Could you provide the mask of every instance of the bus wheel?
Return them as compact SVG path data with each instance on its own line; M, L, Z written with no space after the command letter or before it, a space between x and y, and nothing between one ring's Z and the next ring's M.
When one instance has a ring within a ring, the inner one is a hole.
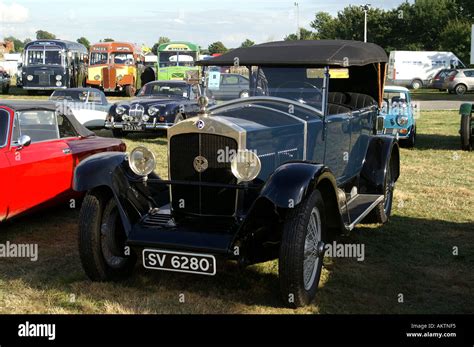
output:
M125 95L128 97L133 97L135 94L135 88L133 86L129 85L128 85L126 86L125 87Z

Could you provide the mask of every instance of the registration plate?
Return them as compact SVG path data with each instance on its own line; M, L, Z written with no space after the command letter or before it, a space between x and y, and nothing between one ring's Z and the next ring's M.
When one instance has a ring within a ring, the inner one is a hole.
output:
M214 255L179 252L165 250L147 249L143 249L143 264L145 268L166 271L190 273L212 276L216 274L216 260Z
M144 130L142 125L128 124L124 124L122 129L124 130L122 131L142 131Z

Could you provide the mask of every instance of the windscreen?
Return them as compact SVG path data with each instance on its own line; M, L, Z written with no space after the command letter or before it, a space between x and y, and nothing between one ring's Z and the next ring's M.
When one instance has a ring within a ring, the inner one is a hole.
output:
M99 52L92 52L91 55L90 61L90 65L104 65L108 63L108 55L107 53Z
M63 56L62 52L59 47L49 47L46 49L40 49L36 47L35 48L27 51L27 61L28 65L63 65Z
M256 75L256 86L255 95L262 96L269 96L293 100L306 104L315 108L322 112L323 87L324 83L324 69L300 67L260 67Z
M68 100L72 101L85 102L87 99L87 91L69 90L57 90L51 95L50 100Z
M0 148L5 146L7 141L8 126L8 122L9 114L4 110L0 110Z
M152 96L180 97L188 97L189 86L187 84L165 83L149 83L143 87L138 95L139 96L147 97Z
M197 56L197 52L159 52L159 67L180 66L194 66L194 62L196 61Z

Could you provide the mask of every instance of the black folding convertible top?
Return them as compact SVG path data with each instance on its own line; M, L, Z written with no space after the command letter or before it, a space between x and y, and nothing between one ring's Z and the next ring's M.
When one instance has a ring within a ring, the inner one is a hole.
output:
M384 50L376 44L357 41L343 40L301 40L297 41L281 41L265 43L246 48L238 48L220 56L210 59L202 61L198 61L196 65L209 66L234 66L237 57L239 66L287 66L291 65L316 66L361 66L373 63L385 63L389 60Z
M17 112L27 111L32 110L38 110L57 111L64 108L64 104L50 101L44 101L30 100L26 101L8 100L4 101L0 100L0 106L5 106ZM93 136L95 133L89 130L82 125L74 116L71 112L61 112L70 122L79 135L83 137Z

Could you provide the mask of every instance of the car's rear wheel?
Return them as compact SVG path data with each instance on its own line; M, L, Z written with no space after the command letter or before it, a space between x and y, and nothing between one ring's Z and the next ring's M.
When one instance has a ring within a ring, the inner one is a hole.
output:
M460 131L461 139L461 146L462 150L468 151L472 150L472 146L471 133L472 133L471 126L471 115L469 114L463 114L461 117L461 127Z
M290 307L294 308L308 305L314 299L321 275L324 253L324 241L326 237L326 226L324 202L319 191L315 190L303 202L293 209L289 211L283 226L283 232L279 260L279 275L281 291L284 302Z
M413 80L411 84L411 88L415 90L422 88L423 84L421 80L417 79L416 79L414 80Z
M125 241L126 237L115 200L113 196L102 191L95 191L97 192L88 193L84 199L80 213L79 226L79 250L80 258L84 271L91 280L96 281L104 281L121 279L130 275L133 270L137 259L135 254L131 251L126 255Z
M464 95L467 91L467 87L463 84L458 84L455 88L455 93L458 95Z
M393 165L391 159L388 165L387 165L384 182L384 198L367 216L362 223L378 223L385 224L389 219L391 214L393 198L393 192L395 184L394 175L394 170Z

